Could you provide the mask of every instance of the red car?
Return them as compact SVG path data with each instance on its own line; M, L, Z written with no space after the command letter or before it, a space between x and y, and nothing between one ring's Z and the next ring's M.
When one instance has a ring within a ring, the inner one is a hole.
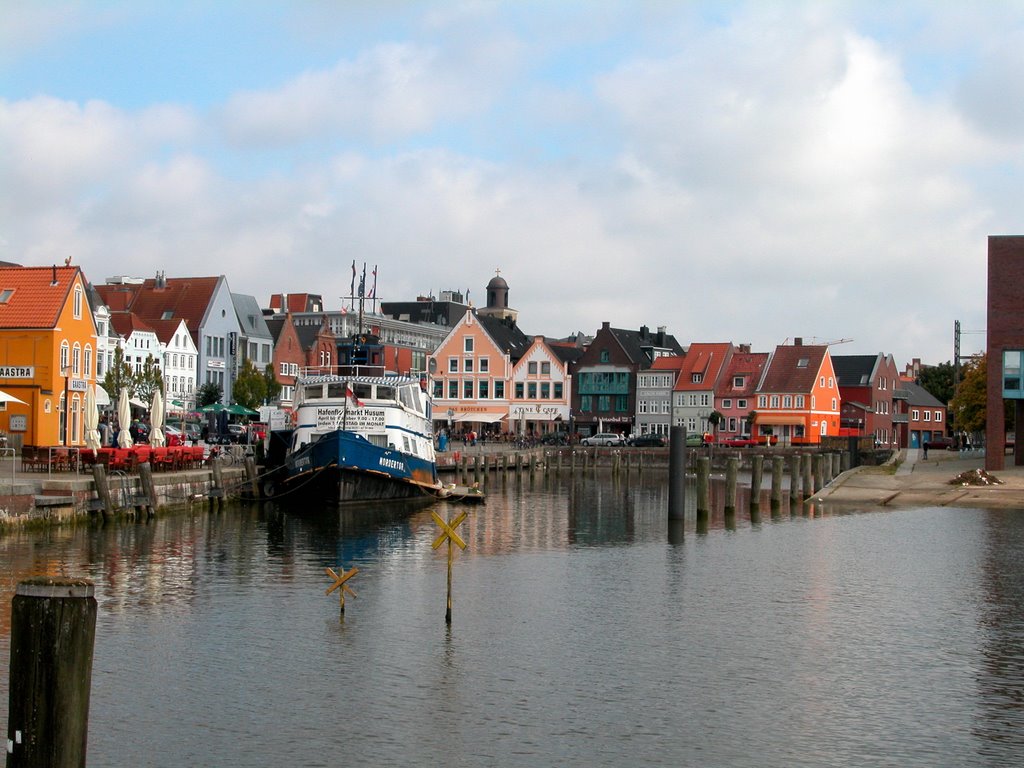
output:
M759 441L750 435L740 435L738 436L725 436L720 440L720 444L726 447L753 447L758 445Z

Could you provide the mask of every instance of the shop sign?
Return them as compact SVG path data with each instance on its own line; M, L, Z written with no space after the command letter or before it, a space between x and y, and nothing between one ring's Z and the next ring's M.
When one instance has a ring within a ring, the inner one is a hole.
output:
M9 379L30 379L34 378L35 374L34 366L0 366L0 378Z

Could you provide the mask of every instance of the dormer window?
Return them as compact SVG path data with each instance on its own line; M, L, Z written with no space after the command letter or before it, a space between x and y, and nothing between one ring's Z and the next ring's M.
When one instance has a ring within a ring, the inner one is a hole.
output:
M809 358L800 358L797 363L797 368L807 368L809 364Z
M8 303L14 292L14 289L4 289L0 291L0 304Z
M743 388L745 379L741 376L735 376L733 380L733 387L738 389Z
M701 383L703 378L702 373L693 373L692 376L692 383Z

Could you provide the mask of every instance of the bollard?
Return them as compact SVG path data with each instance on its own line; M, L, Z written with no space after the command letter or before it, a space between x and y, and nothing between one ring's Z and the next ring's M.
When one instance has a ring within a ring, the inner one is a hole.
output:
M473 479L474 483L479 483L480 479L479 474L479 469L480 457L474 455L472 465L473 475Z
M114 513L114 508L106 473L106 469L104 465L100 463L96 463L93 467L93 471L94 481L99 499L102 504L102 515L104 520L109 519Z
M246 456L244 460L244 467L247 480L249 487L250 498L254 500L259 499L259 492L258 475L254 456Z
M794 504L798 502L800 498L799 492L800 488L800 455L795 453L790 456L790 476L789 495L790 503Z
M781 505L782 493L782 483L784 471L784 466L783 457L776 456L771 459L772 465L772 484L770 502L772 507L778 507Z
M686 428L679 426L672 426L671 431L669 458L669 520L684 520L685 512L686 452Z
M803 454L801 459L803 480L802 483L802 495L804 499L810 498L814 492L813 488L812 469L812 458L810 454Z
M703 515L707 515L710 511L709 495L710 473L710 458L706 456L700 456L696 459L697 479L697 510L698 516Z
M49 768L85 768L88 718L97 607L93 582L83 579L60 579L36 577L17 584L11 610L7 768L27 768L37 766Z
M750 501L750 507L753 509L759 508L762 482L764 456L759 454L751 457L751 478Z
M218 510L223 509L225 491L222 476L222 461L219 456L212 459L212 487L210 493L210 506L212 510L215 503Z
M464 485L468 483L468 456L465 454L461 454L461 470L459 476L460 483Z
M563 453L561 449L558 449L557 454L556 477L561 477L562 472Z
M737 457L728 457L726 465L725 511L735 511L736 507L737 491L737 483L739 460Z
M139 473L141 489L146 499L145 507L148 516L152 518L156 509L156 495L152 472L152 468L150 462L146 461L139 464Z
M813 493L816 493L824 487L824 478L823 457L820 453L813 456L813 478L814 482L813 489Z

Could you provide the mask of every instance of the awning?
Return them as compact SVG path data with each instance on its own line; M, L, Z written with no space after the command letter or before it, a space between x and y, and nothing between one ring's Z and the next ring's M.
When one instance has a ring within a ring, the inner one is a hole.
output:
M806 417L801 415L791 414L786 415L766 414L758 413L754 422L759 425L806 425Z
M465 422L494 423L502 421L505 417L505 414L483 413L465 413L457 415L454 419L455 422Z
M101 385L97 383L95 385L95 393L96 405L99 407L105 407L110 405L110 400L109 395Z

